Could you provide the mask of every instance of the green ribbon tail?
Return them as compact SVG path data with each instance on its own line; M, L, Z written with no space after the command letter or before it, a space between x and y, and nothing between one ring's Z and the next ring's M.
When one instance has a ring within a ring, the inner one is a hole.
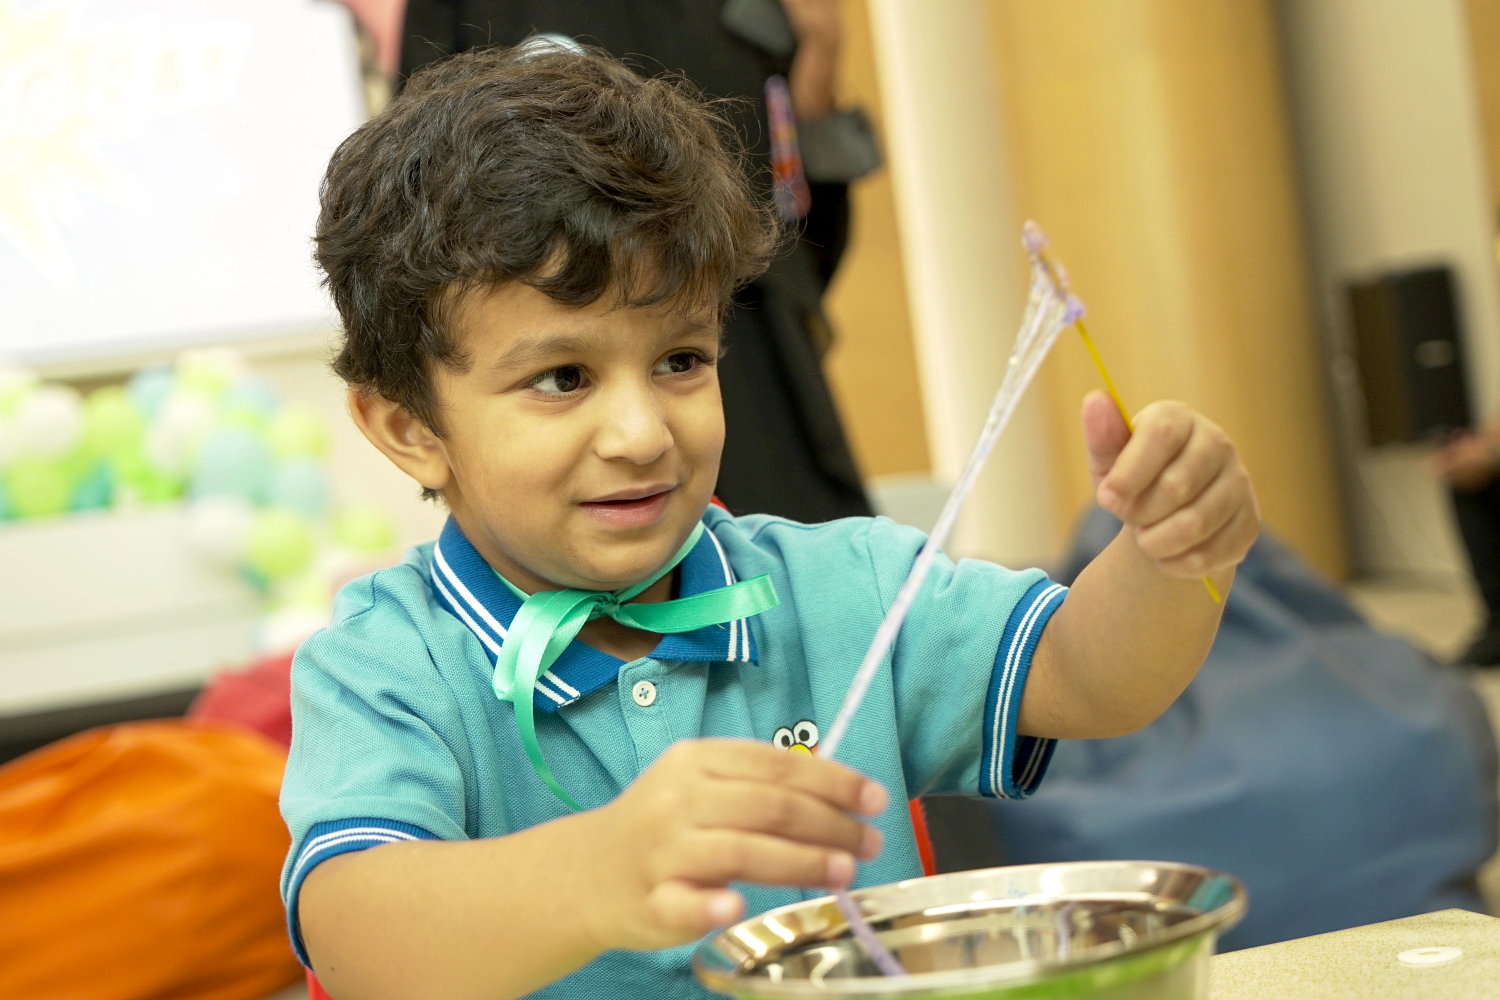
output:
M755 615L776 606L780 601L770 577L764 575L729 586L663 603L621 605L611 616L623 623L648 631L660 633L680 633Z
M588 620L598 596L575 591L555 591L530 606L536 609L534 622L525 622L518 653L515 658L510 700L513 705L522 746L538 777L566 805L577 812L584 809L563 788L545 761L536 735L533 696L537 680L556 660ZM497 657L496 685L498 694L499 662ZM508 642L502 648L502 654L513 644ZM513 621L511 631L518 631Z

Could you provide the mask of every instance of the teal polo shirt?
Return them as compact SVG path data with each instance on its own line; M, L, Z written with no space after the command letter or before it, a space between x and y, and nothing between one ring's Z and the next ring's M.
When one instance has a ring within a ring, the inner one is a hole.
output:
M294 947L306 963L296 919L298 890L313 867L338 854L405 840L495 838L565 815L568 810L535 775L519 740L513 707L492 693L492 665L520 603L450 520L437 542L413 548L401 564L349 583L338 595L332 625L309 639L296 654L292 674L293 739L280 804L293 841L281 881ZM811 526L762 515L735 517L711 506L703 517L707 530L679 567L679 594L687 596L768 573L781 604L753 618L665 637L649 656L627 663L575 641L540 680L534 693L537 736L546 759L565 788L586 808L610 802L676 740L705 737L753 739L816 753L819 731L831 724L862 656L926 538L884 518L855 518ZM839 759L885 785L892 804L874 823L885 837L881 857L860 865L856 886L877 885L922 875L906 801L925 792L1020 798L1038 786L1054 742L1016 735L1017 717L1031 657L1046 623L1067 592L1038 570L1015 572L986 562L939 558L840 748ZM611 952L533 995L540 997L708 998L691 976L691 945L653 952ZM826 892L741 884L750 915Z

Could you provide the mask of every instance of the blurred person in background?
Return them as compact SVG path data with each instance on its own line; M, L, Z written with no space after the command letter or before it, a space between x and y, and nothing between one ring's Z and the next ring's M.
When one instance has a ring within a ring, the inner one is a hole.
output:
M1486 617L1483 629L1462 658L1463 663L1489 667L1500 665L1500 476L1500 420L1479 429L1456 434L1438 450L1433 460L1436 473L1449 485L1454 510L1476 583L1485 606Z
M490 44L515 45L534 35L596 44L630 62L642 73L681 72L711 97L739 99L731 114L752 158L749 167L798 238L739 298L725 322L726 352L719 369L727 428L717 494L735 513L772 513L808 523L872 513L821 365L833 337L820 303L847 243L850 219L848 183L878 166L879 158L869 124L861 111L836 109L834 86L843 38L838 0L408 0L399 55L400 81L422 66L446 56Z

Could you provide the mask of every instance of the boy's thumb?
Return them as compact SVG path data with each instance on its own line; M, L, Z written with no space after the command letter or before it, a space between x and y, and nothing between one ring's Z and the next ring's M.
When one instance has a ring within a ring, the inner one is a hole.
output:
M1096 488L1108 473L1130 439L1130 431L1111 397L1104 390L1094 390L1085 397L1082 409L1082 422L1092 481Z

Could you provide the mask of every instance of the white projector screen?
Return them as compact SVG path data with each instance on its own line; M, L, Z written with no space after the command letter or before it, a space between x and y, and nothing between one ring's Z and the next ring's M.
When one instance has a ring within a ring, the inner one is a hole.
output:
M310 258L319 180L332 151L365 116L355 41L348 11L326 0L9 0L0 3L0 362L30 364L123 356L156 349L327 330L334 318Z

